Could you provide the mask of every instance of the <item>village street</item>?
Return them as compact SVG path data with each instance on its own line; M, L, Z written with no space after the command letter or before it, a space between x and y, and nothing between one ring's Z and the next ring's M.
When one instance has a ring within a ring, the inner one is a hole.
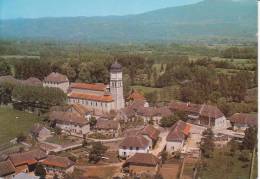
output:
M166 138L169 132L169 130L167 129L161 128L160 126L159 130L161 131L159 136L159 140L157 141L156 145L152 151L151 152L153 155L158 156L159 156L160 152L162 152L163 151L165 147L167 142L166 143Z

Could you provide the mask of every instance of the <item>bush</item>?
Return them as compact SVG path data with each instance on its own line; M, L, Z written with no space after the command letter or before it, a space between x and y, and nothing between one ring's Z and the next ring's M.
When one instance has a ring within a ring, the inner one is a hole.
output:
M176 122L180 119L179 116L175 115L168 117L163 117L160 121L160 126L163 127L170 127Z
M37 164L36 168L35 169L34 173L36 176L40 176L40 179L44 179L46 175L46 172L44 168L41 164Z

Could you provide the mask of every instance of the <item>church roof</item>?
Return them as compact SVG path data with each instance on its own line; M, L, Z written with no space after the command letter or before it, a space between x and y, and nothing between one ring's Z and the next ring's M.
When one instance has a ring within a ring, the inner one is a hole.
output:
M69 96L67 97L72 98L82 99L96 101L107 102L111 102L113 101L113 97L110 95L104 95L102 96L90 94L82 93L71 93L67 95Z
M70 87L72 88L85 89L99 91L104 91L106 89L106 85L103 83L72 83Z

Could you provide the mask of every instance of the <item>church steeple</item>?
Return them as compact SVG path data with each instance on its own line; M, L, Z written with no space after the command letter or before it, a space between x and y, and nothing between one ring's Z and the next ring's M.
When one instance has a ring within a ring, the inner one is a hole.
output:
M124 108L125 104L123 93L123 87L122 70L122 65L120 64L117 61L111 65L110 72L110 91L113 97L114 101L115 109L118 110Z

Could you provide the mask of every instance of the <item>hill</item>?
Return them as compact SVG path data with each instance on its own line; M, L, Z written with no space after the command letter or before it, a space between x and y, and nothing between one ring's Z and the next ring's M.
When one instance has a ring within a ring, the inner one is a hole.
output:
M27 19L0 20L0 38L4 39L8 38L31 39L35 39L68 40L90 42L121 42L125 43L138 42L142 42L189 41L223 42L236 41L256 41L257 25L257 3L253 0L243 0L239 1L225 0L203 0L205 1L190 5L161 9L141 14L124 16L87 17L73 17L51 18Z

